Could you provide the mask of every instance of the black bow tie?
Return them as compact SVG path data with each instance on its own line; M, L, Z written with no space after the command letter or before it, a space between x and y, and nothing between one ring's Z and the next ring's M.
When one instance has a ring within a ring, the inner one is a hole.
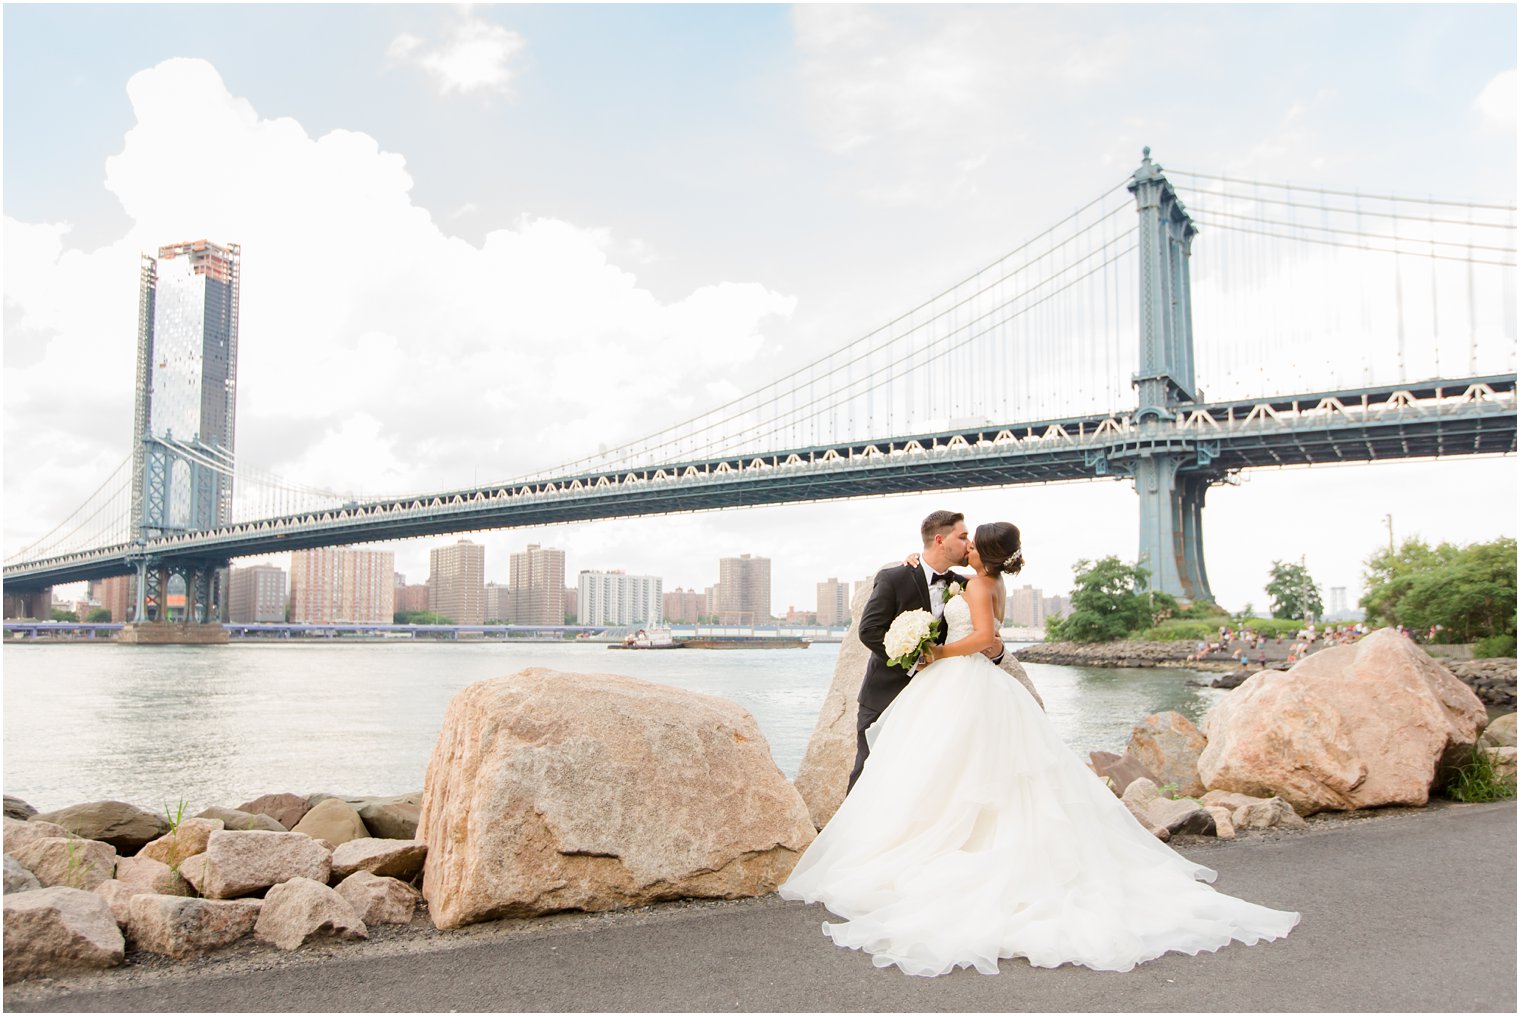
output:
M952 573L933 573L930 579L930 585L937 583L943 583L948 584L954 580L956 576Z

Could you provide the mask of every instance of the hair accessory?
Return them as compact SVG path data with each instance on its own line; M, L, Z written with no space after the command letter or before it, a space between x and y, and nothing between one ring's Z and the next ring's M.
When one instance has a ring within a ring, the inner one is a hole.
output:
M1022 549L1018 549L1004 561L1002 567L1005 568L1009 567L1016 563L1023 561Z

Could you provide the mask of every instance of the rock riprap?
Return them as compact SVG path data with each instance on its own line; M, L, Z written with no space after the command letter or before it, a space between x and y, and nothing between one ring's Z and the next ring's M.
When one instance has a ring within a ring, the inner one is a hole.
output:
M34 874L26 868L7 852L4 856L4 869L3 892L7 895L14 892L22 892L42 888L41 884Z
M292 828L293 832L303 833L317 839L323 839L336 846L355 839L368 838L370 834L356 808L341 799L329 797L316 804Z
M569 909L600 910L692 897L733 898L769 894L785 878L816 833L802 799L780 772L754 719L735 702L613 674L568 674L538 668L470 685L451 699L428 768L418 835L428 846L422 889L436 926L446 929L505 916L525 916Z
M1159 787L1173 786L1178 796L1196 797L1206 792L1197 770L1198 758L1207 743L1204 736L1190 720L1178 712L1168 711L1147 716L1134 726L1124 755L1136 760L1156 778Z
M175 829L144 846L137 856L151 858L174 868L187 858L202 853L206 850L211 834L224 828L223 820L206 818L190 818L182 821Z
M411 881L422 871L427 852L427 845L419 840L401 840L374 838L363 838L349 841L338 845L332 854L332 879L341 880L361 870L377 875Z
M815 828L822 828L834 815L844 798L857 749L857 698L871 653L860 640L857 625L852 624L842 639L832 680L798 771L795 785L807 805ZM1023 685L1043 709L1043 700L1012 651L1006 652L1000 667ZM861 584L851 603L851 619L859 618L874 586L874 575L871 582Z
M264 900L254 928L255 937L285 950L293 950L318 937L367 938L367 929L347 900L334 889L313 879L296 877L271 888Z
M378 876L370 872L361 870L350 875L336 886L336 890L351 906L366 926L385 924L406 924L411 922L422 894L398 878Z
M49 975L70 970L113 967L123 962L125 951L124 938L106 901L96 893L60 886L6 895L3 904L4 948L4 978L7 982L32 977Z
M408 840L415 838L419 818L422 795L420 791L413 794L369 800L357 810L371 837L378 838Z
M164 862L140 855L121 859L117 862L115 879L134 893L157 894L185 897L194 896L196 892L193 886Z
M311 810L311 805L305 797L289 792L266 794L238 806L236 810L247 813L265 815L277 821L287 830L291 829Z
M1284 672L1261 671L1222 699L1206 716L1202 729L1209 742L1199 757L1198 770L1206 787L1266 797L1281 796L1300 817L1324 810L1348 810L1386 805L1423 805L1446 769L1467 759L1487 718L1483 705L1471 691L1411 641L1392 629L1381 629L1353 645L1321 650Z
M70 836L31 839L8 849L21 865L32 872L44 886L63 886L85 890L92 889L103 881L113 878L118 857L116 850L107 843Z
M196 899L170 895L138 894L131 897L128 907L127 936L134 948L174 958L184 958L226 947L251 933L262 909L262 901L249 899L229 900Z
M125 802L106 800L73 805L56 811L36 815L36 819L51 822L82 838L108 843L123 855L132 854L149 842L169 831L169 823L165 817Z
M180 863L179 871L205 898L228 899L252 894L293 878L302 877L326 883L331 873L331 852L309 836L295 832L221 830L211 833L206 851Z
M208 808L199 813L195 818L220 820L227 831L259 831L282 832L289 831L279 821L267 815L217 806Z

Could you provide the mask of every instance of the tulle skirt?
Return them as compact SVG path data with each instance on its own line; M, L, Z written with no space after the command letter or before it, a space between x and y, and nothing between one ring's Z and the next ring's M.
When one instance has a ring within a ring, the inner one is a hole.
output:
M1026 689L980 655L941 660L915 678L871 730L874 745L863 773L835 816L805 853L780 891L782 898L821 903L845 920L822 926L836 944L869 952L878 967L895 965L909 975L936 976L966 965L996 975L1000 958L1023 957L1040 968L1070 963L1120 972L1172 950L1195 955L1236 941L1249 944L1286 935L1300 916L1235 899L1208 887L1216 872L1184 858L1156 839L1062 741Z

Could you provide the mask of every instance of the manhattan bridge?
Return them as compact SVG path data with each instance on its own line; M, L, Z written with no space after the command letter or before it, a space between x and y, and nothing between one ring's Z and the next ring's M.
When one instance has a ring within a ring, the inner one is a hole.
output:
M1326 189L1161 168L1147 151L1135 173L993 262L818 359L687 421L559 468L462 489L385 495L330 491L249 468L194 438L154 437L139 422L132 453L73 514L4 563L4 591L26 598L61 582L136 574L139 618L152 618L172 576L185 582L190 618L214 622L221 612L212 577L234 558L309 548L596 519L1105 477L1132 481L1138 497L1137 557L1155 588L1186 600L1212 600L1204 559L1203 511L1208 489L1253 468L1512 454L1516 448L1515 206ZM144 462L209 478L221 511L213 526L169 526L165 484L151 483Z

